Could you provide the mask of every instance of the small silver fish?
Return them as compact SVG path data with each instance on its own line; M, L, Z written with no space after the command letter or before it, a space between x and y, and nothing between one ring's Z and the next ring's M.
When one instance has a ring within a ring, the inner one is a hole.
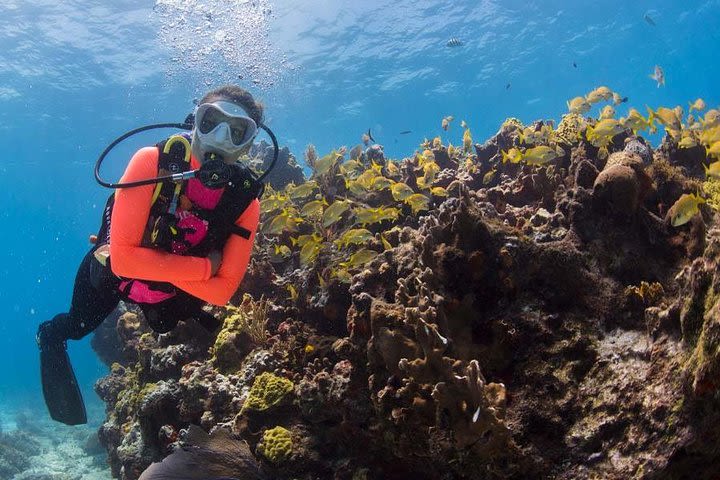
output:
M449 47L457 47L462 46L465 44L461 40L455 37L452 37L447 41L446 46Z
M646 12L643 18L649 25L653 26L656 26L656 24L653 19L650 15L649 12L647 14Z
M664 86L665 84L665 79L664 70L659 65L655 65L654 69L654 73L649 77L657 82L657 87Z

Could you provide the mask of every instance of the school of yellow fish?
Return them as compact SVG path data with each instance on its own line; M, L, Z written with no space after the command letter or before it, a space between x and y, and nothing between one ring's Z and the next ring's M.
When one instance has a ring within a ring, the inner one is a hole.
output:
M289 184L280 192L268 187L261 203L262 223L259 231L271 239L266 251L271 262L285 262L296 254L299 267L316 267L320 257L324 268L316 270L318 281L323 286L333 277L345 283L350 281L351 271L361 268L384 251L393 248L386 235L391 229L374 234L367 228L384 222L392 224L403 215L415 215L428 209L448 194L445 188L435 185L437 175L440 171L432 149L441 146L441 139L423 142L423 149L414 156L416 176L412 187L401 180L401 173L396 162L390 160L381 165L374 163L365 166L360 157L362 150L353 148L345 160L346 149L335 150L321 157L316 154L314 147L308 147L306 158L312 170L311 179L299 185ZM472 148L472 137L463 121L466 130L463 136L463 152ZM331 195L325 193L323 185L338 186L341 192ZM297 298L297 288L288 284L286 288L291 299ZM451 146L453 155L461 155L461 150ZM443 129L451 121L452 117L443 119Z
M299 267L312 267L322 288L332 278L349 283L352 271L362 268L386 250L393 248L385 233L399 229L396 223L407 215L416 215L442 202L448 194L446 188L435 185L440 169L432 150L444 147L440 136L431 140L425 139L412 160L415 174L411 185L404 182L397 162L387 159L384 164L363 164L361 147L355 147L348 153L345 146L319 157L311 144L304 155L313 173L309 180L299 185L290 184L280 192L268 187L261 203L262 222L260 231L271 239L266 251L271 262L285 262L296 254ZM566 101L569 112L555 130L553 122L542 122L526 127L514 118L503 124L516 132L513 146L501 152L502 163L523 164L533 167L549 166L557 159L568 154L571 145L584 139L605 154L614 137L626 131L656 133L660 125L680 149L704 147L707 161L703 165L708 181L720 182L720 110L708 108L702 98L690 103L685 117L683 107L647 109L647 117L632 107L624 117L616 118L616 108L628 99L602 85L583 96ZM680 227L697 215L706 200L699 192L683 194L669 210L670 224ZM477 158L473 153L473 138L467 123L462 119L462 146L446 145L448 155L471 174L478 171ZM497 168L493 168L483 176L483 184L489 184L497 177ZM601 107L597 118L585 117L595 104L608 103ZM441 121L441 129L449 132L454 116L446 116ZM297 298L297 290L291 285L286 285L291 299ZM327 189L328 184L338 188Z

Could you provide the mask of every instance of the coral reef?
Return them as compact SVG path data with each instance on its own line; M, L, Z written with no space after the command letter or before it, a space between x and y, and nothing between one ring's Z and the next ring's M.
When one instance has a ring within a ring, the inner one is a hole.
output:
M466 124L459 147L438 138L424 140L415 154L399 161L386 157L380 145L343 147L320 157L311 145L304 154L312 174L308 181L291 173L270 187L262 200L262 225L242 288L229 307L212 310L223 324L211 332L184 318L170 334L154 335L135 311L121 312L113 326L118 338L102 333L112 373L96 385L107 406L107 420L99 432L116 478L135 480L148 465L169 456L187 428L222 429L247 442L246 461L259 463L271 478L334 479L681 478L689 470L706 479L719 468L720 435L713 426L720 420L720 231L717 227L718 181L705 178L703 149L681 147L677 139L702 127L669 117L669 108L645 118L633 109L623 119L585 117L589 104L614 98L610 90L602 86L587 96L574 99L555 130L553 121L544 120L528 125L509 118L487 142L475 144ZM667 130L662 144L655 150L640 134L657 129L656 120ZM679 201L686 193L705 193L708 202L690 209ZM667 211L686 207L686 220L679 224Z
M280 190L287 185L292 183L299 184L304 182L305 178L301 167L287 147L281 147L278 153L278 159L273 169L266 179L266 181L273 189ZM263 141L253 144L248 155L253 160L252 166L262 173L268 169L272 161L274 153L273 145Z

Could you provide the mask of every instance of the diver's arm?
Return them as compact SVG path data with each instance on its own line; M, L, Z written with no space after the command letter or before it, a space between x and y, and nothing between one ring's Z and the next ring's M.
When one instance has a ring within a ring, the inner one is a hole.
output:
M150 248L140 247L149 216L155 184L118 189L115 194L115 200L111 220L110 262L113 273L119 276L136 279L168 282L179 279L184 280L204 280L211 277L211 265L208 258L177 255ZM121 180L122 183L157 177L158 171L158 149L154 147L146 147L138 151L131 160Z
M250 238L246 239L236 234L231 234L224 247L221 266L215 276L203 281L181 281L174 278L171 283L182 290L209 303L221 306L225 305L236 292L245 274L250 258L260 215L260 203L256 198L237 220L235 224L250 231Z

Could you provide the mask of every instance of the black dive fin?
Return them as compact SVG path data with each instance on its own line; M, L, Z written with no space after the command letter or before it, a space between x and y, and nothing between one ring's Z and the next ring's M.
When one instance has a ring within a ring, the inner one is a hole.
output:
M75 425L87 423L86 409L71 363L64 345L60 344L42 348L40 353L41 375L44 398L51 417L55 420L68 425Z

